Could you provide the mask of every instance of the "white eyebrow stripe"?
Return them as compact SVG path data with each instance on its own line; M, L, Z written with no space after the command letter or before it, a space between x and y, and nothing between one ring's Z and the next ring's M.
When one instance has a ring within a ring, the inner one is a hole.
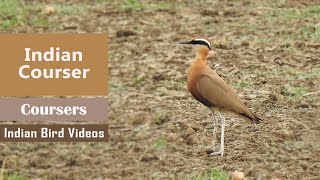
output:
M196 41L202 41L206 42L209 46L210 47L211 47L211 43L207 40L202 38L193 39Z

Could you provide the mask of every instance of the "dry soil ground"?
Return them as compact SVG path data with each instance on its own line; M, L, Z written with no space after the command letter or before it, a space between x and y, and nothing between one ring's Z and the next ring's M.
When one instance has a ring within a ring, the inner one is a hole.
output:
M110 142L106 143L0 143L0 162L6 161L5 169L7 174L14 174L32 179L183 179L199 175L214 167L218 167L228 172L243 171L247 179L320 179L320 58L320 1L290 0L286 1L262 0L258 1L238 0L212 1L208 0L194 1L138 1L134 0L108 1L99 0L95 1L66 0L48 1L24 1L25 18L22 23L10 24L2 28L2 32L18 33L46 33L50 32L67 33L108 32L110 37L109 46L109 91L110 117L108 121L110 128ZM186 89L186 70L195 56L190 47L176 45L177 42L198 35L206 36L215 44L207 63L213 68L218 65L217 71L228 83L233 85L249 107L265 120L259 125L249 123L225 113L227 119L225 137L225 157L212 157L207 155L212 139L212 126L209 110L193 99Z

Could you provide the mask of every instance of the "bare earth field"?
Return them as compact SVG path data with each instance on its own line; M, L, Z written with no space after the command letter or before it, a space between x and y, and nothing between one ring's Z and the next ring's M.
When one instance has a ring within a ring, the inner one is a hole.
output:
M212 1L208 0L192 1L138 1L134 0L106 1L64 0L50 1L24 1L16 16L1 16L1 32L18 33L92 33L109 32L109 92L110 116L108 122L110 129L110 141L106 143L0 143L0 163L6 162L4 169L7 177L13 176L22 179L192 179L216 167L230 173L236 170L242 171L247 179L320 179L320 4L319 0L300 1L296 0L281 1L267 0L256 1L238 0ZM251 124L230 114L226 114L225 149L225 157L207 156L212 140L212 124L209 110L192 98L186 87L186 71L195 55L191 47L178 45L176 43L199 35L208 37L214 45L207 63L219 73L227 82L235 87L248 106L264 120L262 124ZM17 21L11 22L15 17Z

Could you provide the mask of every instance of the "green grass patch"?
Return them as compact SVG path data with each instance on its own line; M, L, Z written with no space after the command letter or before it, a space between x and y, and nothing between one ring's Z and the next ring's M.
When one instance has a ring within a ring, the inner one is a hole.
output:
M297 100L301 98L301 97L309 92L309 89L304 87L289 87L287 90L287 94L288 94L290 99L295 100Z
M311 18L315 20L320 18L320 5L316 5L318 6L310 6L302 8L288 9L283 8L283 9L269 13L265 14L265 18L268 22L270 28L276 25L287 24L288 22L289 21L293 23L298 20L299 21L300 21L307 18ZM289 32L287 33L289 34L283 34L277 37L278 39L283 40L299 40L304 39L311 40L317 42L320 40L320 29L319 25L309 24L310 25L303 26L296 28L296 29L295 33ZM287 50L293 50L295 49L290 48Z
M123 11L132 10L137 11L144 10L146 7L146 5L137 0L125 0L127 1L122 1L120 5L120 10Z
M193 177L192 178L188 178L186 179L199 180L229 180L231 178L229 174L229 173L226 172L219 168L215 168L208 170L201 174Z
M242 80L244 81L240 81L233 84L233 86L237 89L241 89L253 86L253 82L248 80Z
M0 28L4 30L7 30L14 27L18 26L19 24L23 24L25 21L25 10L21 1L17 0L1 0L0 3L0 19L1 25L0 23Z
M172 3L164 2L146 3L144 3L138 0L121 0L118 6L119 10L122 11L126 11L130 10L135 11L139 11L148 9L149 10L166 10L170 9L174 7Z
M97 0L98 3L111 3L115 0Z
M114 53L109 51L108 54L108 62L110 62L114 61L115 57L115 54Z
M1 0L0 3L0 29L5 30L9 30L17 27L18 26L22 26L28 24L34 27L44 26L48 27L49 25L49 21L48 23L47 17L35 10L36 9L32 6L28 5L22 1L16 0Z
M161 118L161 114L157 114L153 117L155 118L153 119L155 124L156 124L160 125L162 122Z
M134 80L134 85L137 86L143 82L145 78L143 77L135 77Z
M57 13L66 14L64 15L77 14L83 14L87 12L88 11L88 7L80 4L69 6L71 5L66 6L68 5L60 4L57 4L53 5L53 6Z
M123 92L128 91L128 87L123 85L120 85L116 84L118 85L114 84L110 84L109 82L108 88L108 92L111 93L119 93Z
M251 31L257 31L258 29L258 27L256 25L252 24L246 24L242 25L248 30Z
M80 3L75 5L55 4L43 4L35 6L27 6L28 9L37 11L41 12L45 12L47 8L51 8L53 11L52 13L67 15L76 14L84 14L88 11L89 7L87 5L81 4Z
M284 81L288 81L287 84L292 84L286 88L282 93L290 99L288 100L296 101L300 99L306 94L313 91L308 87L310 86L304 82L308 82L309 79L315 79L313 78L319 79L320 77L320 68L311 69L306 71L305 71L298 69L291 68L285 69L279 68L275 68L270 71L259 74L263 77L266 77L271 79L276 78L280 78L284 80ZM312 100L312 97L308 97L311 98Z
M168 10L174 8L174 4L165 2L158 2L156 3L150 3L147 7L148 9L157 10Z
M284 46L285 50L288 51L295 51L296 49L292 43L286 43Z
M299 9L292 9L281 11L278 15L278 17L288 19L298 19L310 17L320 17L320 7L319 5L317 6L311 6Z
M279 68L275 68L270 71L261 73L260 75L266 77L280 77L285 79L286 80L294 81L297 80L306 80L314 78L320 77L320 68L311 69L307 71L302 71L298 69L291 68L285 69Z
M177 90L180 90L188 88L187 87L187 82L185 81L180 81L178 82L177 82L176 86Z
M1 0L0 3L0 13L2 17L9 16L20 15L21 13L21 9L20 9L22 5L21 2L22 1L16 0Z
M16 173L10 174L6 174L5 172L4 176L4 180L29 180L29 178L25 176L19 175Z
M302 141L292 141L294 142L290 141L285 141L284 144L286 149L291 150L297 150L304 149L306 148L306 144Z
M297 73L297 71L292 74L292 77L287 80L306 80L318 77L319 79L320 77L320 68L315 68L317 69L312 69L308 71L298 71Z
M46 15L46 8L52 8L53 13L66 15L75 14L83 14L87 12L88 8L87 6L79 4L77 5L52 4L46 5L34 5L27 2L29 1L13 0L0 0L0 29L5 30L9 30L15 28L19 26L29 25L33 27L53 27L56 25L53 23L49 23L48 19L48 15Z
M306 39L310 39L318 42L319 40L320 42L320 26L305 26L307 27L303 27L303 29L301 31L302 37Z
M49 25L48 19L42 16L36 16L32 18L30 23L31 23L32 26L39 27L39 26L42 27L48 27Z
M1 25L1 29L7 30L11 28L16 26L17 24L18 26L19 20L18 21L17 17L11 17L13 18L3 20L2 24Z
M161 137L159 138L152 144L152 148L156 149L157 150L161 150L166 148L167 146L167 141L165 137Z
M318 6L313 6L305 8L303 11L305 14L315 14L320 15L320 5L316 5Z

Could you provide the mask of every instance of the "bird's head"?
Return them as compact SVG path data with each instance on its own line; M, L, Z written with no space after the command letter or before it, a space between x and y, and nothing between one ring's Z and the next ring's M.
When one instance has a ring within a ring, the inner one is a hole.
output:
M197 51L204 50L208 50L208 52L211 48L211 44L209 40L207 38L203 37L196 37L191 40L180 42L178 43L181 44L188 44L192 45L193 48Z

